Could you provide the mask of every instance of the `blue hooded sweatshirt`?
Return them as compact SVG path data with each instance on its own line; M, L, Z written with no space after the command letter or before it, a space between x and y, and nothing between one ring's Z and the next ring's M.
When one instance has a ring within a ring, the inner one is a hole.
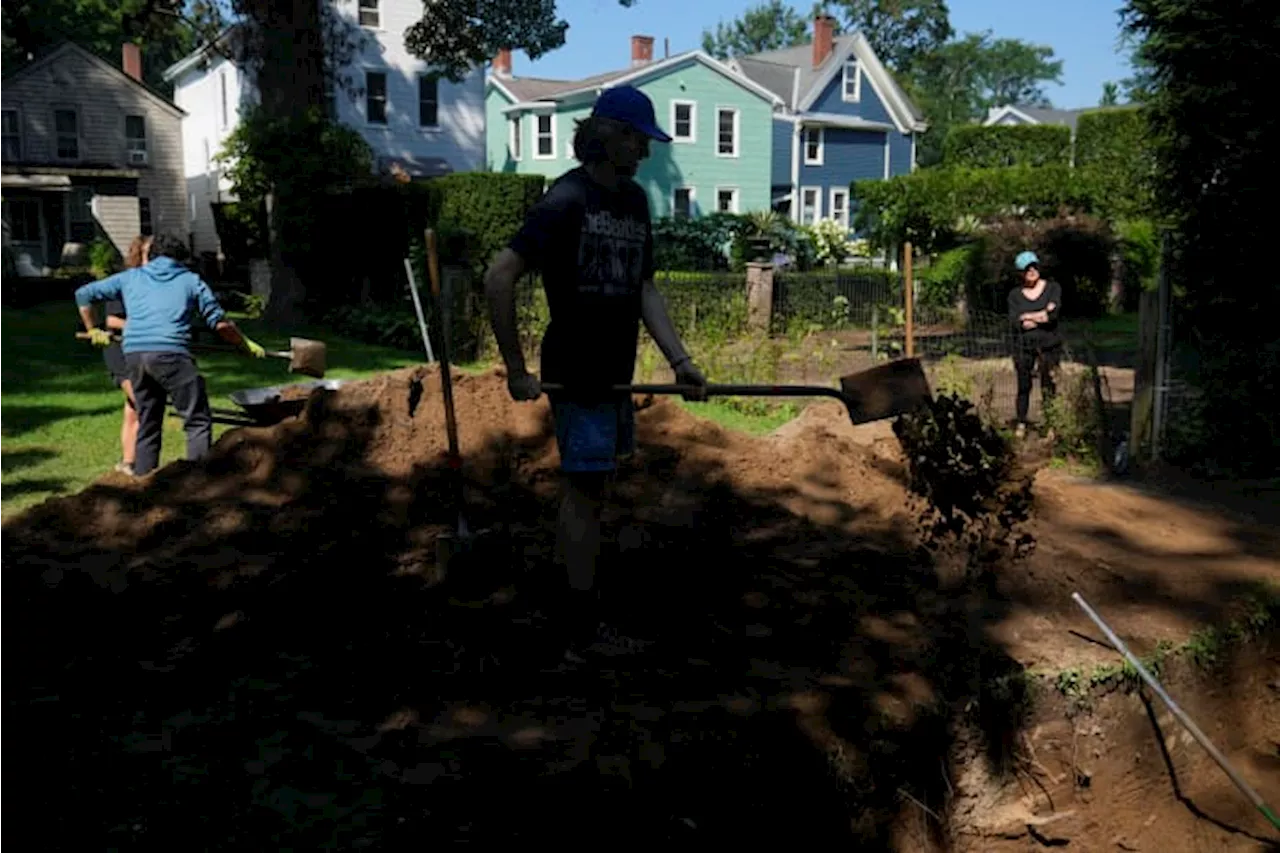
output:
M198 313L210 329L225 319L225 314L207 284L195 273L167 256L160 256L141 267L130 269L80 287L75 292L76 304L82 307L94 302L118 299L123 301L127 318L122 341L123 353L160 352L187 353L191 337L191 314Z

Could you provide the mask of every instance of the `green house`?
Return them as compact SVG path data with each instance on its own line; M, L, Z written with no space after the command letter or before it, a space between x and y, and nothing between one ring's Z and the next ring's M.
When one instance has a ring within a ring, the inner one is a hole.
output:
M773 113L784 105L777 95L698 50L652 60L652 37L633 36L631 67L575 81L514 77L509 52L500 53L486 82L486 147L488 168L493 171L539 174L554 178L577 166L571 146L576 121L586 118L600 92L615 85L632 85L646 93L654 103L659 125L673 137L671 144L654 144L636 179L648 191L654 218L696 216L716 211L743 213L770 209Z

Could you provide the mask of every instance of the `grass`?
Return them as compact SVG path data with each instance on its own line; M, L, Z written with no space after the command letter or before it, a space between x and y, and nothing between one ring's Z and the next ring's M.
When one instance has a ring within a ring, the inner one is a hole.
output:
M109 380L100 352L71 335L80 330L74 306L65 301L20 309L5 308L0 316L0 353L3 357L0 399L1 471L0 512L4 517L56 495L74 492L86 486L120 460L119 434L123 397ZM280 359L255 360L238 354L197 354L214 408L235 408L227 395L234 390L283 384L307 378L288 374L287 365ZM328 377L356 379L422 362L419 355L334 337L319 329L298 329L296 334L325 340L328 350ZM163 437L162 464L182 458L185 444L180 421L168 417ZM266 332L254 321L236 317L244 331L269 349L287 349L289 336ZM231 427L215 425L215 439Z
M1065 335L1069 344L1075 345L1083 342L1087 337L1098 351L1100 357L1108 353L1131 355L1138 351L1139 323L1139 315L1135 312L1115 315L1107 315L1092 319L1070 320L1065 323Z

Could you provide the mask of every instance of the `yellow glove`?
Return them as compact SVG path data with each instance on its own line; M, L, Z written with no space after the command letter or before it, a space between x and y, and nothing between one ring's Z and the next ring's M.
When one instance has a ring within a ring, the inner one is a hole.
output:
M242 336L244 341L245 346L251 356L258 359L266 358L266 352L264 347L253 341L246 336Z
M93 328L88 331L88 338L92 345L99 347L108 347L112 342L111 336L107 331L100 328Z

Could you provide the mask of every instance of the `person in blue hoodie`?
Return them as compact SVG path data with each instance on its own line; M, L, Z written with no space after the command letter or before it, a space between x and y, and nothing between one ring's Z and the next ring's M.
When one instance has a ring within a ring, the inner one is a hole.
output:
M265 349L243 335L227 317L206 282L182 263L188 255L185 245L174 237L160 236L153 241L147 263L80 287L74 294L80 317L92 343L104 347L111 344L111 334L99 327L94 303L121 300L128 320L123 329L122 347L127 374L132 386L138 419L134 474L142 477L157 467L161 447L164 410L169 398L184 421L187 460L199 459L209 451L212 437L212 416L203 379L188 349L192 336L192 314L198 314L206 325L231 345L242 346L252 357L265 358Z

